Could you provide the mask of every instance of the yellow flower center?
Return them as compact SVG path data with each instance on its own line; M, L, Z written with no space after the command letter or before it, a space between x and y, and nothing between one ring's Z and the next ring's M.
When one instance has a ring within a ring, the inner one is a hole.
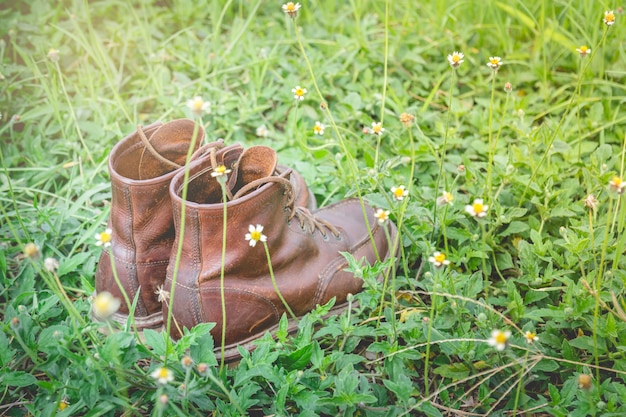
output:
M481 203L473 203L472 207L473 207L474 212L477 214L482 213L484 209L484 205Z
M588 47L584 45L580 47L580 52L583 53L587 53L588 49Z
M404 189L399 187L400 188L396 188L394 192L394 196L397 198L403 197L404 195Z
M300 97L304 96L304 94L305 94L303 89L301 88L297 88L295 91L295 95L299 96Z
M33 242L26 244L23 251L25 256L32 258L36 257L38 255L39 249Z
M203 104L204 106L204 101L200 99L198 99L193 101L193 105L192 106L194 111L198 111L202 110Z
M318 125L317 124L314 128L314 130L317 134L318 133L322 131L322 126Z
M96 297L94 301L95 305L95 310L99 312L103 312L108 310L110 305L111 299L110 297L100 296L101 297Z
M215 171L215 173L219 175L223 175L225 174L227 169L226 168L224 165L220 165L216 167L214 171Z
M100 239L103 244L111 242L112 238L111 234L107 232L102 232L100 235Z
M380 133L382 128L381 125L374 125L372 129L374 133Z
M460 60L460 56L455 54L455 55L452 56L452 60L454 63L458 63Z
M611 182L615 187L619 187L621 186L623 182L621 178L617 176L614 176Z
M295 4L292 2L288 2L286 5L286 11L291 12L295 11Z
M440 253L436 255L435 254L434 258L437 263L443 263L446 259L446 258L445 254L441 253Z
M608 22L613 22L615 21L615 17L614 13L609 13L605 15L605 20Z
M255 231L250 232L250 236L251 240L258 241L261 239L261 232L255 230Z
M449 202L453 201L454 197L450 192L444 192L444 199Z
M70 405L64 400L60 402L58 407L59 411L63 411Z
M495 59L491 59L490 61L493 66L498 66L500 61L499 60L494 58Z
M494 338L497 344L506 344L508 340L508 338L505 333L501 332L499 332Z
M158 379L168 379L169 375L169 370L166 368L160 368L158 374Z
M532 341L535 339L536 335L535 333L531 332L527 332L526 336L527 340Z

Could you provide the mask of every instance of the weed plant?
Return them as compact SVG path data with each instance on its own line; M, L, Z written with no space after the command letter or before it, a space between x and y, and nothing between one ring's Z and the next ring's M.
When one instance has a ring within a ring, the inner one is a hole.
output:
M11 416L215 415L386 416L626 416L626 232L624 165L626 141L626 33L621 5L602 1L421 1L396 0L306 1L291 15L271 1L111 0L19 1L0 3L0 374L0 414ZM378 208L379 221L394 221L399 227L397 259L366 265L348 256L351 271L364 280L364 291L349 297L351 310L326 319L332 301L300 319L297 334L288 335L286 315L276 334L263 337L252 352L241 349L242 360L227 367L215 353L210 323L198 325L175 343L163 332L147 330L138 338L131 325L118 329L89 320L99 250L93 235L103 236L109 212L110 186L106 162L112 145L142 124L191 116L205 127L208 141L223 138L226 143L266 144L278 150L281 162L302 172L321 206L354 195Z

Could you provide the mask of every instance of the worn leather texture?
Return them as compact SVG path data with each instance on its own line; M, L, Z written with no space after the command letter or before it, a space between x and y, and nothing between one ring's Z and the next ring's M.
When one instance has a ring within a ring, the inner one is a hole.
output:
M108 225L112 230L111 247L102 251L96 273L96 292L107 291L124 301L120 288L115 281L110 257L113 256L118 277L131 302L140 290L135 313L141 328L141 320L155 314L158 320L149 320L148 328L161 326L156 313L161 312L161 305L155 294L157 287L163 283L174 237L172 210L168 189L171 180L180 169L163 163L148 152L138 133L134 132L123 139L111 150L108 165L111 181L111 209ZM152 145L162 156L178 165L184 165L192 138L194 127L194 121L182 119L163 124L157 123L143 128L143 132ZM195 149L199 148L204 138L204 130L198 128ZM117 317L128 315L128 307L123 301Z
M227 203L226 247L224 269L224 286L226 313L226 335L225 348L236 355L235 346L249 343L277 325L283 313L287 311L274 289L263 244L259 241L254 248L244 239L250 225L263 225L273 268L279 290L295 314L301 316L334 297L338 306L344 304L349 293L356 293L362 290L363 281L345 270L348 264L340 252L347 252L372 264L377 260L373 244L383 260L392 255L384 228L388 227L388 235L393 243L397 229L391 221L382 226L376 220L373 209L365 203L366 222L360 200L347 199L313 212L295 205L290 177L293 173L287 170L257 181L262 183L259 187ZM170 185L176 228L180 229L179 213L185 203L185 219L181 257L178 270L174 269L174 252L168 269L165 286L169 288L175 275L176 282L174 296L164 303L164 315L170 307L176 324L170 329L174 338L180 337L180 328L190 328L202 322L217 322L212 332L218 346L221 340L222 322L220 275L222 261L223 209L220 186L211 175L211 161L206 158L191 163L187 197L184 202L181 196L184 177L176 174ZM372 242L367 228L371 228Z
M103 250L96 271L96 292L107 291L120 300L124 300L121 289L115 281L111 259L111 253L114 257L115 270L123 288L131 302L139 292L134 319L138 328L160 328L162 323L161 303L158 298L158 288L163 286L175 236L174 222L169 190L171 180L178 173L184 174L184 166L194 131L194 122L185 118L164 124L156 123L144 128L143 132L153 148L164 158L181 167L166 163L149 152L137 131L129 135L118 143L111 152L109 159L109 168L112 192L111 209L108 225L112 230L112 247ZM231 168L236 174L238 161L245 153L242 146L238 144L225 147L222 142L214 142L207 145L203 155L209 159L210 147L217 149L216 155L220 162ZM295 173L292 177L293 188L297 190L298 204L314 209L316 203L303 178ZM112 318L125 324L130 309L123 301L119 310ZM204 129L198 128L195 150L199 149L204 137ZM195 189L190 192L199 197L214 190ZM245 172L248 180L253 173ZM288 170L284 166L277 170Z

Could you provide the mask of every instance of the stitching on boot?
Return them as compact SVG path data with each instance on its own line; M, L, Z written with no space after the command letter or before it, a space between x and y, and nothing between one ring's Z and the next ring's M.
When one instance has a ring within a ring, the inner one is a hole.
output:
M190 218L193 219L192 228L192 238L194 239L193 246L193 257L192 264L195 271L199 271L201 262L200 258L201 256L200 249L201 239L200 241L201 222L196 211L195 210L190 213ZM197 293L198 297L192 297L192 304L195 322L200 323L204 322L202 313L204 310L200 305L202 301L198 291ZM196 276L196 289L199 285L198 280L200 275Z
M129 238L129 242L133 245L130 249L132 253L132 259L136 259L136 248L134 243L133 222L134 221L132 200L129 189L128 187L124 189L124 198L128 209L129 217L129 221L124 226L126 234ZM137 273L136 264L130 263L126 264L127 276L127 284L130 291L130 300L134 300L136 296L139 285ZM142 316L147 315L147 310L142 298L139 296L137 303L135 313Z

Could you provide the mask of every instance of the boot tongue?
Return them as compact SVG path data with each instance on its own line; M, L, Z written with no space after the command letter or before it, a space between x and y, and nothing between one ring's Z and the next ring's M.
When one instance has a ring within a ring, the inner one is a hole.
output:
M138 167L139 179L147 179L159 177L172 171L184 165L193 136L195 123L191 120L187 119L179 119L167 123L158 128L147 140L146 146L143 150L140 158ZM202 127L198 127L194 151L198 149L204 140L204 131Z
M236 195L242 187L257 180L268 177L273 175L276 169L277 163L277 155L274 150L266 146L253 146L243 151L236 164L232 167L232 172L229 177L227 185L233 195ZM252 189L236 197L238 198L252 191Z

